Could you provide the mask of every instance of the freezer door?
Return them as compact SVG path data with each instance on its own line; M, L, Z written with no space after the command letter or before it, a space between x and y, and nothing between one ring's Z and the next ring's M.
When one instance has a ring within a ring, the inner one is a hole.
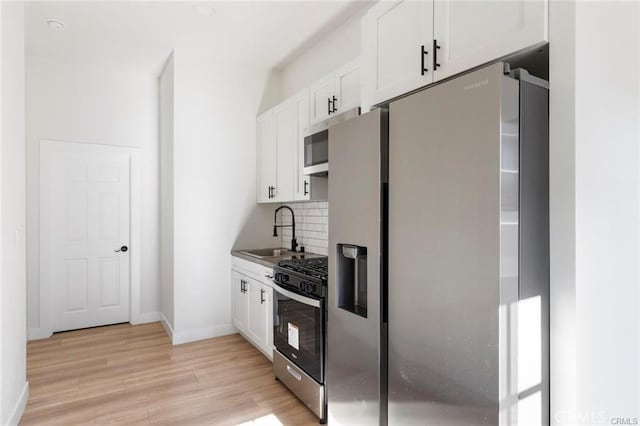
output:
M381 384L380 365L381 361L380 288L380 240L381 142L386 133L386 112L377 110L329 128L329 162L331 166L329 185L329 262L327 390L328 402L328 422L332 425L378 425L381 417Z
M491 425L513 422L517 396L513 375L514 343L512 307L517 300L518 248L518 83L503 75L502 64L496 64L431 88L391 104L389 110L389 319L388 323L389 425ZM511 168L501 171L501 162Z

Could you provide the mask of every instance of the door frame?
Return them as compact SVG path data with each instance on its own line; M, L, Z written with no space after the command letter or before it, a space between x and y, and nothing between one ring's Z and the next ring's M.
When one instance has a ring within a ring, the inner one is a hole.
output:
M129 159L130 183L130 230L129 243L130 247L129 296L129 323L138 323L141 315L140 308L140 276L141 258L140 254L141 240L141 197L140 148L112 145L45 139L41 139L39 146L39 260L39 304L40 326L46 336L50 336L53 332L53 308L50 303L43 302L52 300L52 288L51 277L49 269L50 259L47 249L50 245L51 232L46 232L48 228L48 222L44 221L42 212L51 211L51 201L45 191L49 182L48 178L51 174L51 154L61 150L81 153L90 152L95 148L128 155Z

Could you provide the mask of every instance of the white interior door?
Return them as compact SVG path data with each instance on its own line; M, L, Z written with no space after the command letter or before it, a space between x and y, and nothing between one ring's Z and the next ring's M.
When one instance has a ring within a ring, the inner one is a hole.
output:
M48 288L50 298L42 298L41 303L49 304L52 332L125 322L130 321L130 255L131 181L130 154L117 148L86 144L56 143L41 153L41 280Z

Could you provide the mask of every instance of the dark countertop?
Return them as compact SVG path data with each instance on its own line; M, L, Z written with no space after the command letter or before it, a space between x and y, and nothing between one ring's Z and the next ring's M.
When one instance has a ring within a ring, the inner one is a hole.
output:
M327 256L316 254L310 253L306 253L287 254L279 256L274 256L258 258L247 254L243 253L244 250L232 250L231 253L232 256L270 268L277 266L278 262L285 260L289 260L295 258L312 258L325 257Z

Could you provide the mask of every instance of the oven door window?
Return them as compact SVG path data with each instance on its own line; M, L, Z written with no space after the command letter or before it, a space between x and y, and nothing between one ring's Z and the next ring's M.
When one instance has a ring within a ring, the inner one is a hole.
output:
M282 294L274 287L274 342L274 346L285 356L317 381L323 383L324 320L323 316L324 308L321 301L319 308L293 299ZM299 297L308 299L303 295ZM315 303L319 302L312 298Z

